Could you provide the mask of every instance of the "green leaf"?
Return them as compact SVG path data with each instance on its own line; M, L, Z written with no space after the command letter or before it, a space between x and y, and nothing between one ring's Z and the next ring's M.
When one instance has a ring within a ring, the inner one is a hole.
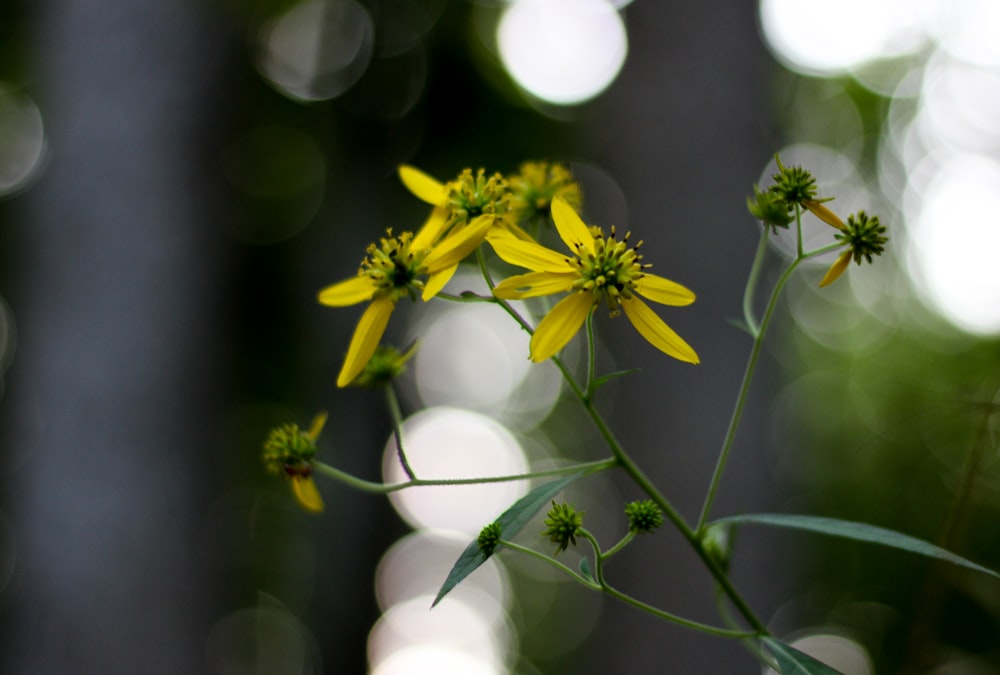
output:
M589 580L593 580L593 574L591 573L588 559L585 557L580 559L579 565L579 569L582 575Z
M771 637L763 637L761 641L773 655L782 675L844 675L839 671L832 668L812 657L782 642Z
M753 337L755 337L754 333L749 326L744 320L741 319L731 318L726 319L726 323L740 330L745 332Z
M641 372L641 368L633 368L624 370L616 371L597 377L594 380L593 389L595 390L613 379L635 373Z
M551 482L538 486L516 502L495 521L501 526L502 537L509 540L517 534L545 504L566 487L586 474L588 472L582 471ZM432 604L432 608L460 582L486 561L488 557L480 549L475 539L463 552L457 560ZM501 550L502 545L495 549Z
M874 543L944 561L989 575L1000 580L1000 573L977 564L930 543L889 529L857 522L821 517L786 514L748 514L720 519L715 523L755 524L803 530L859 541Z

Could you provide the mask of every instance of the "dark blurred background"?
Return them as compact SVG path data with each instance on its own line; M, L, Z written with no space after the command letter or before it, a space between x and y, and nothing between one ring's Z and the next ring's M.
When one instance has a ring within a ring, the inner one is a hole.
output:
M994 261L1000 228L993 205L1000 181L1000 53L990 44L1000 19L993 5L965 0L960 12L929 1L912 13L903 3L698 2L435 0L0 1L0 671L14 673L478 673L757 672L760 666L739 644L668 625L512 561L498 576L503 616L492 625L502 657L491 663L473 637L456 647L437 634L415 632L387 601L385 552L411 531L387 500L320 479L328 511L318 518L298 511L285 486L263 471L258 452L269 427L329 410L322 459L359 476L378 480L389 420L379 396L333 386L358 311L320 307L315 292L354 272L366 245L388 228L415 228L427 212L394 174L404 161L446 180L467 166L510 172L530 158L567 161L583 182L588 221L632 229L656 271L697 291L697 303L662 315L702 356L698 368L659 358L623 319L600 325L607 367L644 368L599 400L620 439L688 519L697 518L751 342L733 325L759 232L743 205L754 183L766 181L773 152L813 169L839 209L879 212L892 237L888 255L818 292L821 268L807 267L789 284L713 514L783 511L842 517L900 529L994 568L999 567L996 420L1000 287ZM750 528L737 541L733 581L776 634L828 650L846 672L1000 673L1000 586L995 581L878 548ZM626 549L608 569L624 589L677 614L716 624L712 584L681 538L665 532ZM598 459L606 453L568 401L516 433L546 458ZM573 491L609 544L621 533L614 512L639 494L616 476ZM402 341L419 332L416 311L403 311L388 335ZM429 403L412 382L404 402L408 414ZM414 644L452 648L451 656L414 655ZM773 283L784 253L773 250L763 284ZM421 576L423 560L416 555L395 574Z

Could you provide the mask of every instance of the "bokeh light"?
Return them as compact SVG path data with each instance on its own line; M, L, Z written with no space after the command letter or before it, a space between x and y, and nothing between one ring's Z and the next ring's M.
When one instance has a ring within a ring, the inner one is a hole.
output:
M453 479L520 474L528 472L528 463L519 443L508 430L490 418L470 411L446 407L426 408L404 421L402 430L404 451L417 477L425 479ZM390 495L390 500L402 517L414 527L455 531L474 538L486 524L491 522L527 491L525 480L477 485L423 487L395 492ZM395 438L390 436L383 457L383 478L386 483L404 482L407 478L398 458Z
M625 61L628 40L624 24L614 5L606 0L513 0L504 13L497 28L497 44L503 64L516 83L530 94L546 102L563 105L580 103L598 95L614 81Z
M926 299L946 318L967 331L983 334L1000 334L1000 277L997 273L996 251L1000 250L1000 222L997 215L985 206L991 195L1000 194L1000 162L978 155L960 155L948 160L935 174L922 195L922 208L909 220L910 232L908 255L909 270Z
M15 192L26 187L42 165L45 157L46 141L41 113L31 98L8 85L0 82L0 196Z
M289 97L303 101L326 100L339 96L359 80L367 68L373 52L374 30L372 21L366 9L354 0L311 0L294 6L285 13L269 22L262 28L259 39L258 68L267 80L277 89Z
M987 66L1000 66L1000 42L997 38L1000 33L1000 4L994 0L934 0L925 3L925 28L933 37L940 47L953 56L969 63Z
M508 668L500 667L481 658L462 651L433 644L415 646L394 652L371 669L371 675L412 675L416 673L433 673L437 675L501 675L508 672Z
M259 606L235 611L225 616L214 625L209 635L206 648L206 656L212 672L222 675L242 675L246 673L281 673L289 675L305 675L322 672L314 640L305 627L295 616L274 599L262 594Z
M369 659L373 672L398 672L393 670L383 671L384 665L394 655L412 648L434 648L433 657L428 663L440 663L448 668L454 659L464 663L466 657L474 659L478 667L488 668L482 672L499 673L506 672L504 665L507 655L516 654L513 632L503 624L497 624L460 601L439 604L431 609L434 594L417 597L393 606L383 615L370 632L368 643ZM456 671L425 667L417 668L411 663L412 669L406 672L479 672L475 671ZM421 658L431 658L431 654L424 654Z
M435 596L456 561L469 543L467 538L447 537L437 533L423 530L409 534L398 541L383 555L376 572L375 588L380 607L385 611L395 605L423 596ZM509 581L504 567L497 557L492 557L446 596L440 604L459 602L475 611L490 623L499 626L505 622L510 601Z
M553 364L533 364L528 360L529 336L501 309L491 304L464 304L442 303L423 314L410 330L412 337L421 341L414 365L414 384L421 403L428 406L454 406L479 412L504 422L516 422L519 427L533 426L546 416L555 404L561 390L561 379ZM489 294L481 274L460 271L444 290L455 293L468 290ZM514 303L519 311L525 312L523 303Z
M875 59L895 56L913 51L923 44L923 36L918 19L919 15L907 0L811 0L805 3L798 0L761 0L759 7L761 28L767 45L778 59L790 69L807 74L820 75L837 75Z

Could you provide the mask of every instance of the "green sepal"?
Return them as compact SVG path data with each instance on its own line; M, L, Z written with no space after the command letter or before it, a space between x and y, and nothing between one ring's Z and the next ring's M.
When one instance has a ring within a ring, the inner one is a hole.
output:
M761 642L770 652L777 663L779 671L782 675L844 675L843 673L798 650L791 646L771 637L762 637Z
M500 525L503 538L510 540L528 523L541 508L566 487L586 474L586 472L579 472L551 482L538 486L516 502L495 521ZM453 566L432 604L432 608L449 592L490 557L481 551L477 540L473 540L466 548ZM494 552L502 548L502 543Z
M944 561L1000 579L1000 573L975 563L928 542L889 529L857 522L831 518L786 514L748 514L723 518L713 524L754 524L803 530L859 541L877 544Z

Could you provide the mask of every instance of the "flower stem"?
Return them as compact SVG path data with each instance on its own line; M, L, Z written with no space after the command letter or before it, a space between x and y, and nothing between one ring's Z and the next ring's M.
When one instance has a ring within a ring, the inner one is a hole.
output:
M412 480L416 480L416 476L406 456L403 446L402 435L401 431L402 427L402 416L401 411L397 397L391 383L385 387L387 408L389 408L396 445L397 453L400 462L407 476Z
M357 489L374 494L386 494L414 487L447 486L508 482L566 475L577 472L592 473L608 469L617 465L617 461L614 457L601 460L576 464L539 471L520 474L453 479L413 479L400 483L388 484L362 479L330 465L314 460L312 466L315 472L320 473Z
M551 557L527 547L525 547L510 541L501 539L500 545L513 551L519 552L546 563L558 569L576 581L594 590L601 590L601 586L583 576L566 565Z
M760 330L753 311L753 300L756 288L763 266L766 255L769 237L769 227L765 225L762 229L761 235L744 292L743 305L744 320L748 329L752 335L756 336Z

